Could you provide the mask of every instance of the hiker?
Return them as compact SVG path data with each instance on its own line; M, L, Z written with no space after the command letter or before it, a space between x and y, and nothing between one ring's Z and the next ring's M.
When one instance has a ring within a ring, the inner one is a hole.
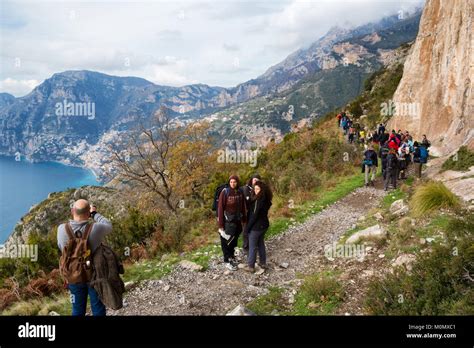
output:
M427 150L431 145L431 144L427 138L425 134L424 134L422 138L422 140L421 145L425 147Z
M67 252L66 247L71 249L75 239L80 239L85 240L84 249L86 255L92 256L104 239L106 235L112 231L112 226L109 220L98 213L95 206L90 206L88 201L84 199L79 199L73 205L71 211L73 219L58 226L57 237L58 246L64 256ZM86 312L87 302L89 296L92 312L94 316L106 316L106 308L100 299L98 294L90 284L91 272L91 262L86 256L79 265L81 270L79 273L72 272L65 275L64 264L60 265L62 276L66 278L68 288L71 293L72 303L72 316L84 316ZM95 223L88 221L91 217ZM64 261L62 256L61 261Z
M396 185L398 174L398 160L396 152L393 148L390 148L387 156L387 160L386 175L384 182L384 190L387 191L389 183L391 183L394 189L396 189Z
M414 149L413 158L415 174L417 178L421 178L422 169L421 156L419 144L416 140L414 143Z
M379 156L381 160L382 174L384 182L386 177L387 160L387 156L389 152L389 149L386 141L385 143L381 144L379 151Z
M248 181L245 186L241 187L241 190L244 196L246 206L247 216L247 222L249 218L248 214L251 202L251 198L254 190L254 186L257 181L261 180L261 176L257 174L253 174ZM243 247L242 245L244 255L248 254L249 246L248 236L245 229L243 231Z
M399 141L396 135L395 131L392 131L392 133L389 137L388 142L388 147L394 149L397 153L399 146Z
M359 135L359 139L360 143L364 144L365 142L365 131L363 128L361 131L360 129Z
M348 124L348 120L347 115L346 117L344 113L341 120L341 124L344 131L344 135L347 135L348 127L349 129Z
M354 127L351 126L349 129L348 141L351 145L354 141L355 131Z
M374 149L373 145L369 145L368 148L369 149L364 152L364 160L363 162L365 170L365 186L368 187L370 183L370 185L374 186L374 182L377 169L378 163L377 153L374 150ZM369 181L369 173L371 173L371 178L369 183Z
M338 115L337 113L336 119L337 117L338 127L342 126L341 125L342 114L340 112Z
M375 131L372 136L370 140L369 138L368 141L372 141L375 144L379 144L380 142L380 136L377 131Z
M396 131L396 134L395 134L398 139L398 140L399 145L402 139L402 131L400 128L397 133Z
M245 199L243 194L239 189L239 177L233 174L229 179L229 186L225 188L220 192L217 210L219 231L225 266L230 270L234 271L237 270L237 263L235 259L235 249L239 236L242 231L242 226L246 221L246 216Z
M383 123L380 123L379 127L378 128L378 134L381 135L385 132L385 125L384 127Z
M272 193L268 185L261 181L257 181L254 186L254 191L252 195L249 213L249 218L245 227L249 237L249 252L246 266L244 270L252 273L255 272L255 266L258 250L259 261L258 265L263 269L267 269L266 258L266 251L264 239L266 231L268 230L269 226L268 212L272 204Z
M415 146L414 156L413 160L415 164L415 173L418 178L421 178L422 169L422 165L427 163L429 155L429 152L426 146L417 142L415 142Z
M401 147L399 148L398 165L398 171L399 175L398 179L402 180L405 179L405 173L407 169L408 164L407 163L406 155L407 155L405 148Z
M385 132L382 132L382 134L379 133L378 140L380 141L378 142L382 144L388 141L389 139L389 134Z

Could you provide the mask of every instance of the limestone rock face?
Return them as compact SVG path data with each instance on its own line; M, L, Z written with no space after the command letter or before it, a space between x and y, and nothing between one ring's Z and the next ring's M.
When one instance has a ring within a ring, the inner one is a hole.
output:
M418 35L404 66L403 76L393 98L397 111L388 124L391 129L410 130L418 140L425 133L432 142L432 153L442 155L456 151L462 144L474 149L474 113L472 87L472 80L474 76L473 34L474 0L427 0L422 15ZM417 108L409 106L416 104Z

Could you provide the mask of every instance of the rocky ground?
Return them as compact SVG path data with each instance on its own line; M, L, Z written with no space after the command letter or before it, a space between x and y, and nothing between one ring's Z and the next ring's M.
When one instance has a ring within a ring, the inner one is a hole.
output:
M376 188L360 188L322 211L309 218L303 223L291 227L283 233L266 242L269 268L260 274L250 274L240 269L234 272L226 270L219 255L211 259L208 269L200 272L178 265L172 273L159 280L147 280L137 285L126 294L124 308L117 311L110 311L110 315L224 315L240 305L244 306L259 295L267 293L270 286L284 287L287 300L291 303L298 287L302 282L301 275L314 273L323 270L336 270L341 271L339 279L345 282L347 295L343 304L338 308L338 314L364 314L361 305L365 284L371 276L376 276L378 271L386 268L383 253L372 246L363 259L349 258L337 258L331 260L325 257L324 247L338 241L341 236L355 225L372 208L378 206L385 193L381 187L381 182L377 182Z

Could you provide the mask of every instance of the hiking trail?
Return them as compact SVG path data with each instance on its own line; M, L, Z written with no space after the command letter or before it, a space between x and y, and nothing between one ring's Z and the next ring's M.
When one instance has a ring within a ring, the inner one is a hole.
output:
M352 258L336 258L332 262L324 256L324 246L338 241L344 233L354 227L361 216L365 216L370 209L378 206L385 193L382 188L381 178L377 178L375 187L361 187L321 211L307 218L305 222L291 226L283 233L266 241L268 269L262 274L251 274L240 269L234 272L226 270L220 254L211 258L208 269L198 272L182 268L179 264L170 274L159 280L145 280L125 294L124 307L117 311L109 311L109 315L224 315L239 305L245 305L257 297L268 292L268 288L276 286L285 289L285 296L290 302L302 280L298 275L311 274L324 270L335 270L343 273L338 278L345 281L346 295L344 302L338 309L336 314L363 314L361 303L364 294L360 290L372 275L385 268L385 261L379 254L375 247L369 250L363 261Z

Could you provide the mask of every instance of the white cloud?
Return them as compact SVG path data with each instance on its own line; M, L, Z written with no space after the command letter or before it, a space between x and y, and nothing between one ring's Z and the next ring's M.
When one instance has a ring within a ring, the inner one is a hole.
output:
M0 14L1 62L0 80L19 81L15 83L2 83L1 90L18 96L26 93L28 84L20 81L42 81L57 72L75 69L85 69L123 76L137 76L162 84L178 85L198 82L213 85L232 86L258 76L296 50L315 41L334 25L356 25L381 18L384 14L388 14L420 4L423 0L413 0L402 4L398 1L356 0L306 0L262 0L257 3L246 1L146 1L137 2L113 1L107 2L98 0L58 2L14 2L2 0L2 10ZM20 58L22 63L20 67L13 66L14 58Z
M0 81L0 91L8 92L13 95L18 96L24 95L30 92L34 88L40 84L40 81L36 80L16 80L11 78L7 78Z

